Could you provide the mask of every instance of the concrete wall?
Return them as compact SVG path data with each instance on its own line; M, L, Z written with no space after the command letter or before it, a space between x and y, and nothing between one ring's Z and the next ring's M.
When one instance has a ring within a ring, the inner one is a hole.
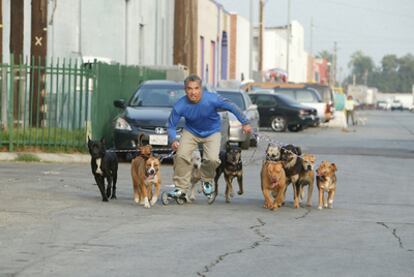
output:
M287 69L287 47L286 43L287 35L286 26L281 27L271 27L265 28L264 37L263 67L264 71L273 68L279 68L285 70ZM304 30L302 25L296 21L292 21L291 26L291 42L289 45L289 74L288 79L292 82L305 82L307 79L307 67L308 57L306 52L304 49ZM258 48L257 46L258 30L256 27L254 33L254 54L253 67L256 71L258 67L258 54L257 56Z
M173 32L174 2L169 0L155 0L151 1L141 0L115 1L111 0L50 0L48 7L48 57L68 57L77 58L91 56L126 64L172 65L173 41ZM24 55L30 55L30 15L31 11L30 0L25 0L25 22ZM4 26L10 26L10 0L5 0L4 5ZM8 58L9 32L5 27L4 38L4 45L8 46L4 48L5 62Z
M204 82L215 85L220 80L221 72L221 45L223 30L227 33L228 42L230 39L230 16L220 4L212 0L198 0L198 34L199 38L198 43L198 48L197 71L200 76L204 76ZM202 49L200 37L204 37L204 54L202 57ZM202 58L204 58L204 66L202 69ZM230 49L231 45L227 47ZM227 56L230 59L230 55ZM228 63L230 66L230 61Z
M249 20L237 14L237 45L236 50L237 48L236 63L236 79L241 81L241 75L244 74L244 79L251 79L250 72L249 63L249 59L251 54L250 43L250 25L251 25Z

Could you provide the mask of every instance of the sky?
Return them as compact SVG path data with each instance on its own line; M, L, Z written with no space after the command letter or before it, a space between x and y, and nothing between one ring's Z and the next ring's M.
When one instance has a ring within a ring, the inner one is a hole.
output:
M295 0L291 0L291 19L299 21L303 25L305 32L305 51L310 52L311 31L311 23L313 19L313 53L316 54L323 50L333 51L335 41L337 42L338 64L338 76L341 81L349 72L348 64L352 53L359 50L372 58L376 66L380 66L382 56L389 54L394 54L400 57L409 53L414 54L414 0ZM266 0L264 18L266 27L286 25L288 18L288 0ZM227 11L237 13L248 19L250 15L250 0L215 0L223 5ZM258 5L259 0L253 0L254 8L254 21L257 26Z

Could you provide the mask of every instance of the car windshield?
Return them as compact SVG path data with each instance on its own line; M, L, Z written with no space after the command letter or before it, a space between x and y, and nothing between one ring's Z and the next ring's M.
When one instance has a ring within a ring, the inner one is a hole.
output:
M274 89L274 92L279 94L282 95L287 96L284 98L289 98L291 100L296 101L295 96L295 92L292 90L285 89L281 89L277 88L279 89Z
M276 94L278 98L278 100L284 103L289 105L293 105L296 106L300 104L301 103L299 103L290 96L282 94L281 95L278 91Z
M217 91L219 95L220 95L228 99L237 105L241 110L245 110L246 109L243 97L240 93L236 93L223 91Z
M154 86L147 86L145 87L141 87L134 95L129 102L129 106L134 107L172 107L178 99L185 95L184 87Z

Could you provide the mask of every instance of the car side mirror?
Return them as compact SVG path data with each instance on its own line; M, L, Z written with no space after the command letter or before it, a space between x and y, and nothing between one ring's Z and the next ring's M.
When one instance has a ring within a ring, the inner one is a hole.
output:
M123 99L119 99L117 100L116 100L113 102L114 106L118 108L125 109L126 107L125 100Z

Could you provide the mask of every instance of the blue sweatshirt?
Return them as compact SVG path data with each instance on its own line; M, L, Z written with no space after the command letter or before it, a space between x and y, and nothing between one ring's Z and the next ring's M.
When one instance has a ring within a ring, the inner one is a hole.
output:
M204 138L221 131L221 120L217 110L222 109L232 112L243 125L249 123L248 119L244 115L240 109L233 103L227 99L222 97L217 94L206 91L204 91L201 100L197 103L190 102L186 96L181 97L174 105L168 120L168 130L169 142L171 143L176 140L176 127L181 117L185 117L185 126L184 128L196 136Z

